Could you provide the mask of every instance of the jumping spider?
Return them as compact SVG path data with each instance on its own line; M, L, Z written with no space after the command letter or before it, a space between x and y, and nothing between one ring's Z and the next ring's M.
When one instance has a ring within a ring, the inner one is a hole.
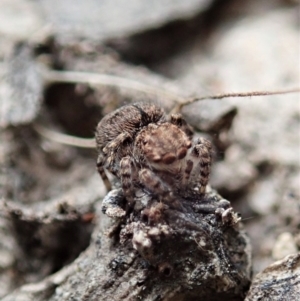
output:
M162 108L154 104L148 103L137 103L126 105L105 116L99 123L96 130L96 141L98 153L97 166L100 175L109 191L111 186L104 169L109 171L120 180L124 196L130 202L134 200L135 187L141 187L152 194L160 196L164 200L172 199L173 195L180 193L191 187L199 194L204 194L208 182L212 157L211 152L211 143L203 138L193 139L193 131L180 114L172 114L168 119Z

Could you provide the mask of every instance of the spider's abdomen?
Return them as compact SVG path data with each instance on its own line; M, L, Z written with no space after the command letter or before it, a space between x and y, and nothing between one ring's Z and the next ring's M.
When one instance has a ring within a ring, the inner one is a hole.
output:
M110 142L116 138L123 133L127 133L129 137L133 139L138 131L142 128L150 123L165 122L165 114L162 108L153 104L149 103L136 103L126 105L112 112L104 117L98 124L96 130L96 135L95 135L98 152L102 152L103 148Z

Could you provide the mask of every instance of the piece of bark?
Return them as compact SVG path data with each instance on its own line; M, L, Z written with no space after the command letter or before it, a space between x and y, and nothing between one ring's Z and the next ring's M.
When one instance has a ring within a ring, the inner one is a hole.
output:
M261 273L257 274L252 284L245 300L246 301L257 301L261 300L268 301L295 301L299 300L300 292L300 253L289 255L283 259L274 263L268 267L263 271Z
M15 247L13 251L17 272L22 275L23 281L35 282L59 269L64 265L73 261L79 254L83 250L89 245L90 237L93 227L92 221L94 216L93 209L91 205L84 208L77 208L63 201L50 204L50 206L45 204L43 211L36 208L28 208L17 205L10 202L1 204L1 213L6 214L10 225L10 231L15 240Z
M114 222L102 215L94 232L92 241L88 249L72 264L74 273L69 273L59 284L49 278L33 286L36 288L28 292L28 286L22 287L4 299L5 301L14 300L35 300L39 301L52 300L115 300L166 300L197 300L201 299L218 301L226 299L231 300L243 300L250 284L251 270L251 258L249 241L241 226L238 222L239 218L230 207L230 203L212 191L202 198L195 197L188 200L182 200L169 206L158 203L150 196L141 192L137 198L134 209L122 219L117 218ZM116 206L124 207L124 200L120 190L114 190L106 196L102 209L105 213L112 202ZM47 297L44 296L47 289Z

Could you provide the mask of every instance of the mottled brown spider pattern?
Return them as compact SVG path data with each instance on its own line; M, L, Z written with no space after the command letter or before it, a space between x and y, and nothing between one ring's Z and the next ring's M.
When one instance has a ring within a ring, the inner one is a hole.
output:
M130 202L134 200L136 188L141 188L159 197L163 200L171 200L175 194L180 194L188 188L200 194L204 194L209 178L212 155L210 142L203 138L194 139L192 129L180 114L173 114L168 118L162 108L157 105L149 103L137 103L126 105L105 116L99 123L96 130L96 139L98 154L97 169L108 189L112 188L105 172L107 170L120 180L124 196Z

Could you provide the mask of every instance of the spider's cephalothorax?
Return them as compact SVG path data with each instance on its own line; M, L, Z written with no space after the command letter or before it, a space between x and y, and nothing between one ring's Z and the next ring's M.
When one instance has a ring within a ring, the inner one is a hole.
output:
M143 187L148 191L159 196L163 199L170 199L174 195L188 188L196 190L203 195L209 178L211 159L211 145L209 141L202 138L193 140L193 131L180 114L172 114L168 120L163 110L157 105L146 103L137 103L124 106L106 116L99 122L96 132L96 140L98 152L98 159L97 164L99 172L108 189L110 185L105 173L105 168L120 180L124 195L129 200L133 200L135 196L135 187Z
M104 174L104 169L102 172L103 167L108 170L117 177L120 178L120 162L123 158L132 154L133 142L139 131L149 124L153 123L155 124L167 121L166 120L165 113L161 108L153 104L145 103L138 103L126 105L112 112L104 117L97 126L95 137L98 154L98 158L97 165L101 175Z

